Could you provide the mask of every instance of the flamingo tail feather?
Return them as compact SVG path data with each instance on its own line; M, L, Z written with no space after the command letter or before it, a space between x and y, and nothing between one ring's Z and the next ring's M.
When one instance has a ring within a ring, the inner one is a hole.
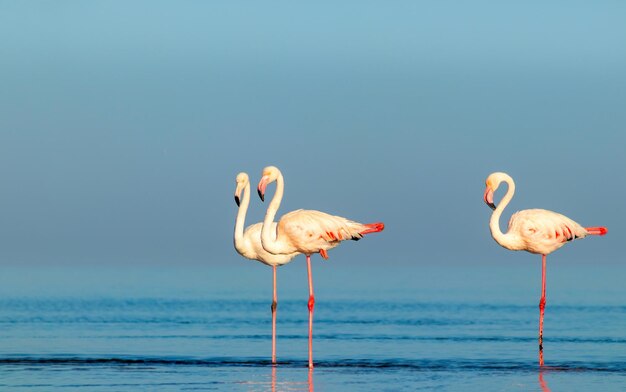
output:
M590 234L593 235L599 235L601 236L607 234L608 230L606 227L589 227L587 228L584 229Z
M363 224L368 228L365 230L360 232L359 234L363 235L373 233L379 232L384 230L384 224L381 222L375 222L377 223L373 223Z

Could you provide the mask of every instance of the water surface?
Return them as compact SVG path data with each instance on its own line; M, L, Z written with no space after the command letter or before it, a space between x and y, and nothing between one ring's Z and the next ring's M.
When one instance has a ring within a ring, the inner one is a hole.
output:
M169 390L299 391L304 390L462 390L466 391L619 390L626 388L626 292L623 285L625 268L618 266L582 266L559 264L549 266L545 335L546 367L540 371L537 362L537 332L540 277L539 264L505 265L494 267L449 266L411 267L351 267L337 263L313 262L316 296L314 348L316 367L312 373L307 370L307 289L305 263L299 260L279 269L278 342L278 367L269 363L270 339L271 268L245 261L228 267L46 267L4 267L0 283L0 389L41 391L56 389L110 391Z

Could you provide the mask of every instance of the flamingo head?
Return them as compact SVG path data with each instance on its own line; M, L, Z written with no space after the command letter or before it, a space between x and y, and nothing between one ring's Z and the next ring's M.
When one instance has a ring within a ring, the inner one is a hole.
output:
M496 206L493 201L493 196L494 192L498 189L499 185L509 176L504 173L496 172L489 175L486 180L486 188L484 194L484 201L492 210L496 210Z
M247 174L243 172L242 172L237 175L236 180L237 187L236 188L234 198L237 205L238 206L240 206L241 198L241 194L243 190L249 182L249 178Z
M259 196L263 202L265 193L267 185L277 180L280 174L280 172L278 168L274 166L269 166L264 168L262 173L262 177L259 183L257 188Z

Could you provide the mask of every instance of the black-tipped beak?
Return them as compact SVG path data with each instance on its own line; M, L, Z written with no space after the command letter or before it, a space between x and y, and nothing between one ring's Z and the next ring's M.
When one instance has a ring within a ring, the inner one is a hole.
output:
M236 203L239 208L240 205L240 199L238 195L235 195L234 198Z
M266 187L269 181L269 177L267 176L263 176L260 181L257 188L258 194L262 202L264 202L264 196Z
M485 189L484 198L484 202L493 210L497 209L496 208L496 206L493 201L493 191L489 186Z

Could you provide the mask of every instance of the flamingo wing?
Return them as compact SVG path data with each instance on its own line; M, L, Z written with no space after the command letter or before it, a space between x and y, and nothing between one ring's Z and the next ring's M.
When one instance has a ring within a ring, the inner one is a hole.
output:
M589 233L579 224L567 217L561 214L547 210L539 209L530 209L517 212L511 218L509 222L509 231L517 234L523 239L527 246L529 251L537 253L547 254L559 248L566 242L578 238L583 238Z
M339 216L336 216L314 210L296 210L284 215L278 224L277 232L279 236L283 236L291 242L295 248L304 253L313 253L332 248L338 245L341 241L350 239L357 240L362 238L364 232L370 229L368 226Z

